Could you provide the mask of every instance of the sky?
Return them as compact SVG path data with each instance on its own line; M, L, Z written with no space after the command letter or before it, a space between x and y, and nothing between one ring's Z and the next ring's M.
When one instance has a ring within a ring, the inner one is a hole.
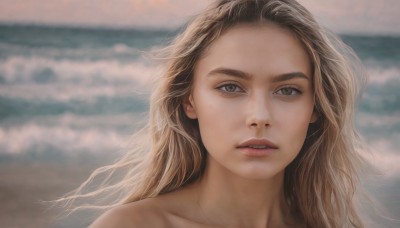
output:
M134 27L157 28L175 28L183 24L192 16L201 11L211 0L88 0L0 0L0 23L48 24L53 25L91 26L110 27ZM344 33L371 34L395 34L400 35L400 13L400 0L297 0L311 11L321 24L336 32Z

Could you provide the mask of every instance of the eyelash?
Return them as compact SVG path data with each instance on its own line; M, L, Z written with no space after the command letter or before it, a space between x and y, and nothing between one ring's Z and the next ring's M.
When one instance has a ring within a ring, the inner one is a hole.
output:
M234 83L226 83L228 84L224 84L217 87L217 89L225 93L231 94L234 93L240 93L245 91L238 85ZM288 86L290 87L285 87L281 88L275 92L273 93L281 96L294 96L302 94L302 92L298 89ZM235 87L234 91L228 91L227 88L229 86L233 86ZM286 94L282 93L282 90L290 90L290 94ZM236 90L240 89L239 90L239 91Z
M281 88L275 92L274 93L281 96L290 96L294 96L302 94L302 92L300 90L293 87L284 87L282 88ZM280 90L282 93L282 90L291 90L291 93L289 95L287 94L279 94ZM296 94L293 94L294 93Z
M225 93L240 93L245 91L238 85L234 83L227 83L222 85L221 85L217 87L217 89ZM233 86L235 87L235 91L229 91L225 88L227 88L227 86ZM241 91L236 91L238 89Z

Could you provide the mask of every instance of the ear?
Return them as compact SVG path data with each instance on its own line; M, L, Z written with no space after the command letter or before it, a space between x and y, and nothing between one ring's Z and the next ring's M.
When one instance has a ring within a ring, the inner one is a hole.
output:
M318 115L315 109L316 108L314 108L310 121L310 123L315 123L317 121L318 117Z
M192 94L190 94L184 101L182 105L183 105L184 111L187 117L191 119L197 119L197 115L193 99Z

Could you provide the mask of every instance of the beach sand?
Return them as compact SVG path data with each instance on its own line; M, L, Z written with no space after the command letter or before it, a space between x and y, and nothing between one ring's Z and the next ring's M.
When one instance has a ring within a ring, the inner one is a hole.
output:
M58 228L85 227L95 218L90 215L82 213L75 217L70 217L65 220L57 220L56 215L62 215L59 208L50 208L50 204L45 204L40 201L54 200L79 186L90 174L95 168L103 164L106 160L93 161L94 159L75 160L60 162L38 161L34 162L30 161L14 161L0 162L0 227L5 228L15 228L19 227L32 228L47 228L45 227ZM385 204L391 215L384 213L393 219L398 219L400 209L398 203L398 194L397 190L400 183L394 183L387 189L375 188L372 192L379 200ZM379 218L374 216L373 220L379 221L375 225L380 224L384 227L398 227L399 222L389 221L392 219ZM384 187L387 183L381 185ZM391 189L395 191L387 191Z
M46 201L53 200L72 190L85 180L96 165L94 164L70 161L65 163L61 162L40 162L15 161L11 162L0 162L0 227L6 228L21 227L29 228L30 227L55 227L50 223L54 219L55 209L49 209L49 204L40 203Z

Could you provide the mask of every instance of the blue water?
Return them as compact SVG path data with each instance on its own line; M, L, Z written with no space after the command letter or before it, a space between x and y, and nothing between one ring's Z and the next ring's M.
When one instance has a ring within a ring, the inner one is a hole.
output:
M106 152L117 148L133 130L133 123L138 122L139 114L147 111L148 84L155 72L153 62L146 57L146 53L163 45L171 40L175 33L170 31L158 31L68 28L29 26L11 26L1 25L0 31L0 154L17 155L29 153L32 148L39 148L57 153L98 152ZM341 37L357 52L370 73L370 79L359 107L360 116L358 126L368 140L385 145L388 153L396 153L400 147L400 122L399 118L400 106L400 37L380 36L359 36L345 35ZM104 147L100 151L95 145L102 141ZM114 141L106 140L109 134L113 135ZM74 147L66 146L73 142Z
M132 126L142 118L140 114L146 111L148 107L149 82L155 73L154 62L145 54L162 46L173 38L176 32L166 31L68 28L29 26L12 26L0 25L0 154L21 155L30 152L31 148L40 148L44 151L49 150L55 153L104 152L118 148L133 130ZM342 39L355 50L367 67L371 77L359 106L358 125L364 137L373 143L385 145L386 152L398 154L400 135L400 73L400 37L380 36L365 36L343 35ZM104 147L100 150L95 146L99 141ZM115 141L107 138L111 133ZM67 145L73 143L73 147Z
M28 26L12 26L0 25L0 155L20 156L31 152L33 148L40 148L36 151L71 154L80 153L100 153L118 149L134 130L134 125L143 119L143 114L148 108L149 83L155 73L155 65L146 53L163 46L173 38L176 32L166 31L67 28ZM400 123L400 37L380 36L365 36L343 35L342 39L355 50L367 68L371 78L360 103L357 124L364 137L371 145L376 146L399 159ZM113 140L108 140L111 134Z
M107 153L118 150L125 144L137 126L145 120L145 113L148 108L148 99L151 80L156 72L154 62L147 57L147 53L164 45L171 40L175 33L170 31L156 31L41 27L39 26L12 26L0 25L0 162L15 157L24 157L38 159L61 159L79 154L96 154ZM387 204L400 199L396 189L400 186L400 92L400 37L342 35L343 40L355 50L367 68L370 78L359 107L356 118L358 127L375 157L370 160L383 170L383 178L387 187L383 200ZM400 210L396 204L390 208L400 216Z
M119 148L127 136L133 132L135 124L144 118L140 114L148 109L148 82L154 73L154 67L142 51L148 51L169 41L174 32L161 31L111 30L58 28L27 26L8 26L2 25L0 31L0 156L23 156L30 153L56 153L72 154L79 153L105 153Z

